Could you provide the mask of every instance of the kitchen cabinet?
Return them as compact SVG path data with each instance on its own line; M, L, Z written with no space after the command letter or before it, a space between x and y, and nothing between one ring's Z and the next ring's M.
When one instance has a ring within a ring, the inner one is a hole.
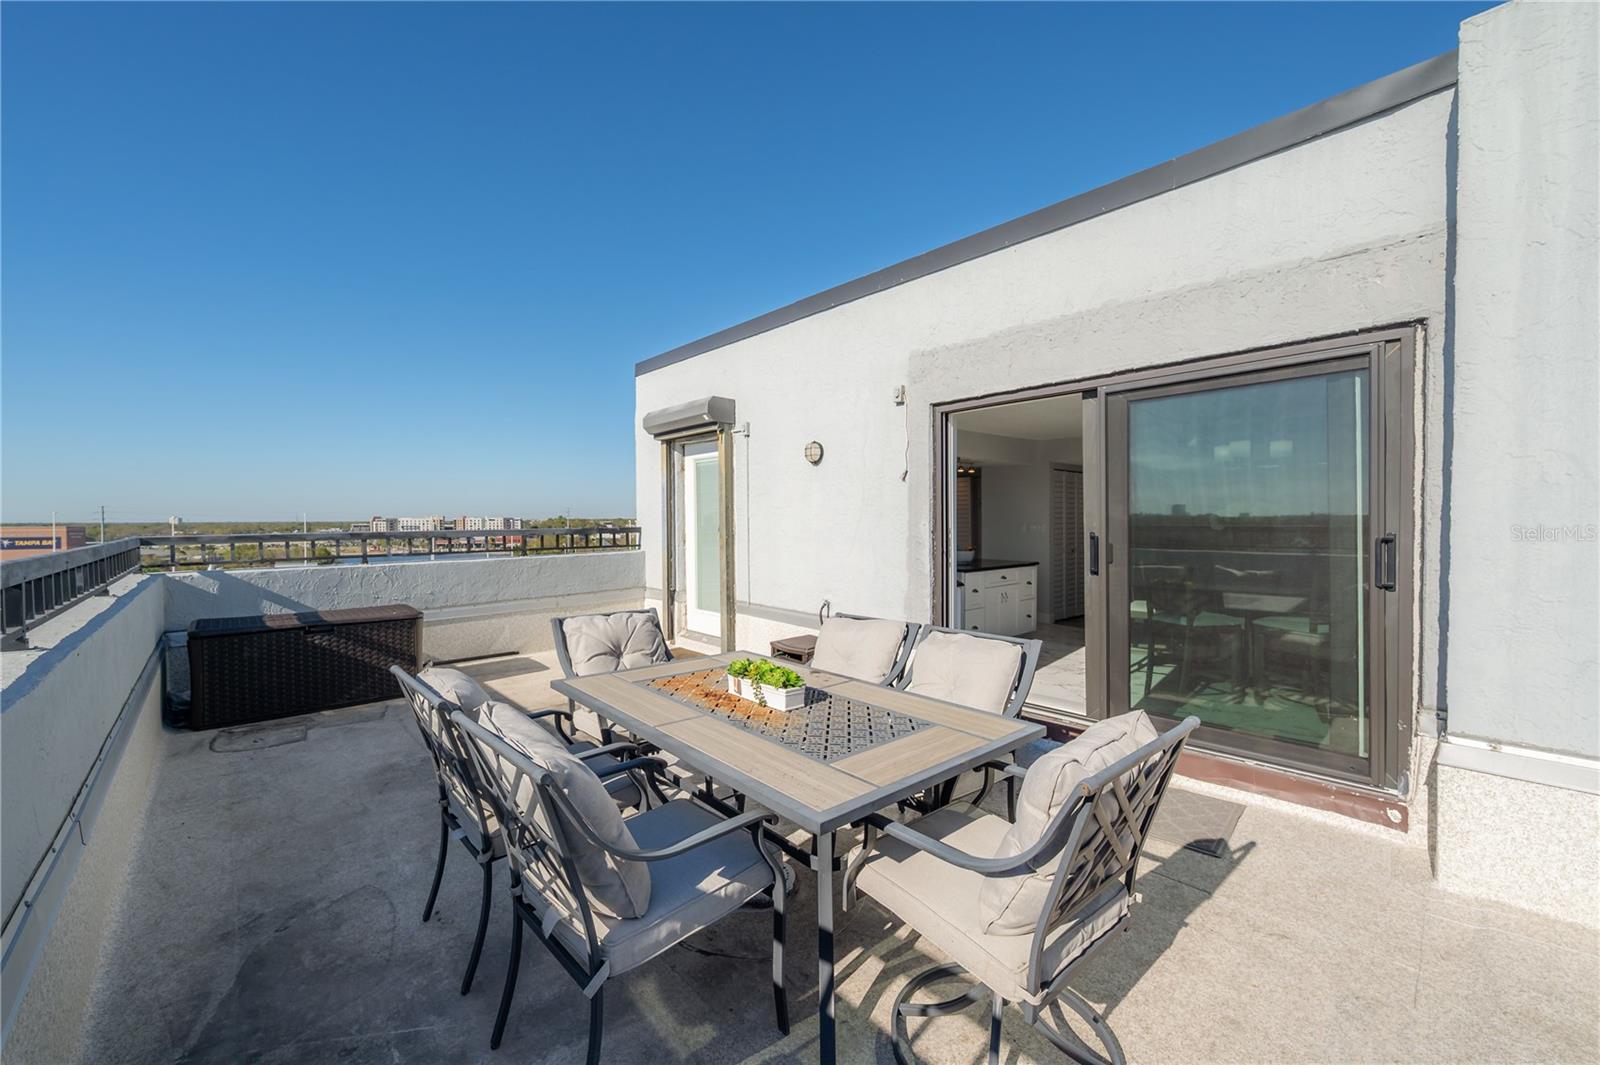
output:
M1030 632L1037 628L1037 589L1039 568L1037 563L1019 563L1003 567L976 569L960 573L962 611L960 627L965 630L1015 636Z

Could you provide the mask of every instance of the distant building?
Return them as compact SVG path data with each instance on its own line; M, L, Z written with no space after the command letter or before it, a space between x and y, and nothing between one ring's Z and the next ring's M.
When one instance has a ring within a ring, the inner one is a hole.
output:
M397 531L396 519L379 516L373 516L367 524L370 532L392 532Z
M419 532L440 531L447 528L446 519L441 515L422 517L403 517L395 519L395 526L393 531L408 532Z
M367 522L353 522L349 527L349 531L353 533L369 532L373 531L371 527L371 521Z
M473 531L518 529L522 526L520 519L508 517L475 517L463 516L456 519L456 530Z
M78 524L39 524L35 525L0 525L0 560L9 560L21 558L84 546L87 542L84 525Z

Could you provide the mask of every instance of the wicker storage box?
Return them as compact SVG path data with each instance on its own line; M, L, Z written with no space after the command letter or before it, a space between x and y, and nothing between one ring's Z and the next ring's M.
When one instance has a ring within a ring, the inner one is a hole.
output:
M188 726L193 729L211 729L394 698L397 691L389 666L399 664L414 672L419 664L422 614L410 606L388 606L308 613L198 620L189 627L188 644L191 691Z

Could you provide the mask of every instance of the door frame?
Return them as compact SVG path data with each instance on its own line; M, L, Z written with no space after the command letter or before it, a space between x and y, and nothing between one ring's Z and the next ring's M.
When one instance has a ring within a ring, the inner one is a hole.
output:
M685 629L687 625L687 603L678 577L683 565L685 531L684 503L686 495L682 482L685 446L714 441L719 465L718 485L720 532L718 546L718 562L721 572L721 620L719 642L721 651L737 650L737 591L735 583L736 537L732 425L719 423L713 430L698 429L659 437L661 452L663 531L662 542L662 595L664 636L670 642L680 634L679 613L683 609Z
M683 607L686 629L709 635L714 624L720 639L723 623L719 594L716 613L696 605L696 587L700 577L697 544L691 542L691 530L697 543L699 539L698 519L701 509L699 467L703 464L719 462L720 456L715 441L708 439L684 441L680 449L684 501L681 526L684 596ZM721 534L720 515L721 503L720 499L713 504L718 518L717 538L720 552ZM720 491L720 466L717 471L717 484ZM708 624L708 618L715 618L715 623ZM720 562L716 564L720 579Z
M1374 355L1371 377L1373 447L1385 460L1374 464L1383 478L1380 499L1396 539L1395 589L1382 597L1385 666L1381 684L1387 716L1382 735L1374 719L1374 744L1383 743L1383 758L1372 757L1373 775L1361 782L1335 775L1331 778L1388 792L1405 792L1418 690L1415 637L1418 500L1417 465L1416 352L1424 320L1412 320L1272 346L1156 364L1112 374L1100 374L930 404L930 444L934 462L931 561L933 618L946 619L952 607L954 556L948 550L953 507L950 465L954 460L952 414L1075 393L1083 397L1083 458L1086 540L1097 536L1100 542L1086 544L1086 562L1100 554L1098 571L1087 576L1085 627L1087 656L1086 703L1092 719L1127 710L1108 705L1108 571L1116 562L1116 546L1105 539L1106 497L1106 427L1102 406L1105 394L1151 387L1160 383L1225 376L1367 353ZM1292 771L1312 776L1329 775L1320 770L1293 765ZM1220 752L1226 757L1250 758L1235 752Z
M1364 431L1367 460L1364 474L1369 523L1362 544L1364 677L1369 750L1366 758L1321 751L1248 733L1201 726L1190 739L1199 748L1240 754L1307 772L1373 784L1388 753L1393 713L1384 685L1389 655L1382 599L1386 596L1372 581L1373 543L1390 524L1384 502L1385 472L1377 378L1382 371L1371 348L1360 354L1331 356L1327 360L1272 366L1110 391L1106 411L1108 449L1106 455L1108 514L1107 539L1124 559L1131 558L1128 491L1131 485L1129 462L1129 404L1135 400L1190 396L1224 389L1289 381L1360 370L1367 371L1367 421ZM1131 600L1131 571L1126 563L1109 570L1106 653L1110 661L1121 662L1132 647L1130 623L1116 607ZM1129 671L1108 669L1113 704L1131 706Z

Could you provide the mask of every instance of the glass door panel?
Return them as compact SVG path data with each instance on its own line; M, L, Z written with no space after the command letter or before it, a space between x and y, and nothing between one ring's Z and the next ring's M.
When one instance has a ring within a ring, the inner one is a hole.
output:
M1206 743L1363 777L1371 776L1373 706L1369 668L1372 464L1371 379L1365 359L1120 394L1112 410L1114 539L1119 551L1108 611L1113 636L1113 682L1128 705L1168 719L1199 716Z
M692 631L711 636L721 636L720 499L719 495L720 471L716 442L687 444L684 449L684 556L686 600L686 624Z

